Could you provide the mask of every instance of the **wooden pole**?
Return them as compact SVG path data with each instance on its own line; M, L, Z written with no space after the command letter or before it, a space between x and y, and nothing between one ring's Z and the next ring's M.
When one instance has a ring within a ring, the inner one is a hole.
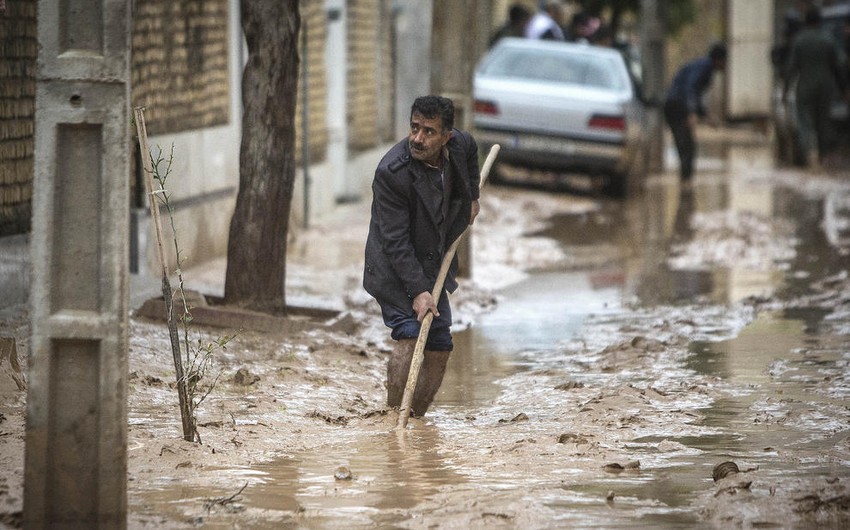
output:
M134 111L134 116L140 148L140 153L144 171L144 182L155 230L157 253L161 270L161 288L166 308L167 320L175 370L178 395L182 422L183 438L188 441L194 441L195 433L194 419L191 412L189 398L188 383L184 375L177 322L174 316L173 305L173 292L169 279L165 256L160 213L158 204L153 187L153 179L154 171L150 154L144 118L144 108L138 106Z
M413 396L424 356L424 349L433 319L433 313L429 311L423 319L415 347L403 396L398 423L398 427L405 428L409 418ZM468 225L461 234L452 243L442 261L435 284L432 290L432 296L437 303L442 292L447 273L459 245L464 236L469 230ZM493 145L481 170L480 187L484 186L486 179L499 151L500 145Z

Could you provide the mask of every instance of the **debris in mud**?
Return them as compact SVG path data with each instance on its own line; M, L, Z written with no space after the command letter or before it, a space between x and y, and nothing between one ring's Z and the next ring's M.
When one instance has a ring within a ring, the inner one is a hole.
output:
M386 409L376 409L378 410L373 410L365 412L360 415L361 418L366 419L374 417L381 417L385 416L390 412Z
M252 385L260 380L260 376L251 373L247 368L243 367L238 369L232 380L234 384L241 386L248 386Z
M147 386L163 386L163 380L159 378L154 376L147 375L143 378L142 383Z
M780 484L766 483L755 474L754 480L743 480L737 473L717 482L717 488L702 512L703 516L721 527L754 528L758 527L833 528L847 528L850 520L850 490L839 482L830 482L834 477L821 478L799 477L788 478ZM766 495L754 494L765 490L770 492Z
M606 501L611 502L613 502L615 497L615 492L612 490L610 490L606 496Z
M662 342L654 339L649 339L642 336L636 336L629 340L609 346L603 349L601 353L604 354L616 352L628 352L626 351L661 353L666 349L666 345Z
M308 412L307 417L312 418L318 418L323 420L327 423L335 425L340 425L344 426L348 424L349 418L345 416L332 417L326 414L317 411L313 411L309 413Z
M228 513L237 513L245 510L244 506L235 503L236 498L240 496L247 486L249 484L246 482L239 491L232 495L227 497L221 497L213 499L208 499L204 504L204 508L208 514L214 507L221 506L225 508Z
M850 495L840 495L824 498L817 494L810 494L802 497L793 499L796 504L794 511L798 513L812 513L821 510L829 510L833 509L846 510L850 509Z
M509 420L504 419L500 419L498 423L514 423L523 421L527 421L529 419L527 415L524 413L519 413L513 418Z
M634 461L630 461L623 465L619 463L609 463L604 465L603 468L606 472L615 473L619 473L628 470L634 471L640 469L640 462L636 460Z
M339 466L334 473L334 479L341 481L349 481L353 479L353 476L351 471L348 467L344 466Z
M360 327L360 320L353 315L350 311L346 311L339 316L332 320L326 325L328 330L340 332L349 335L355 335Z
M555 390L567 390L580 389L585 387L584 383L573 381L569 381L555 386Z
M486 518L491 517L500 519L505 520L511 520L515 517L514 516L509 514L489 512L484 512L486 513L482 513L482 518Z
M713 468L713 472L712 474L714 482L715 482L730 475L739 473L739 469L736 463L730 461L726 461L718 464Z
M563 433L558 438L558 443L563 444L569 443L573 443L577 445L582 444L586 444L590 442L584 436L576 434L570 433Z

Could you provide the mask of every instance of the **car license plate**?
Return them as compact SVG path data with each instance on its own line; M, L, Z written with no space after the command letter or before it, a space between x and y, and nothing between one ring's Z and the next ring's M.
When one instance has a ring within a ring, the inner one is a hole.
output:
M575 153L576 149L575 143L569 140L564 139L537 137L527 137L517 138L516 147L525 150L571 155Z

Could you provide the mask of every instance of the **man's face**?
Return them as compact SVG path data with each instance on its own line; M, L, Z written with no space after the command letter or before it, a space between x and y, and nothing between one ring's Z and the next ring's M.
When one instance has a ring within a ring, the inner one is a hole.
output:
M426 162L433 165L438 165L439 158L443 147L451 137L451 131L443 132L442 121L441 117L427 118L415 111L411 116L409 137L408 137L411 156L415 159Z

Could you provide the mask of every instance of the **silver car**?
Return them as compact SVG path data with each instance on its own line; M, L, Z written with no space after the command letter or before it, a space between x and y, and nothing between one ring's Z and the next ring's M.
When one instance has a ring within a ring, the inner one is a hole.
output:
M622 54L615 49L583 44L512 38L506 38L499 41L479 63L474 76L474 122L476 138L485 150L495 143L501 144L500 161L539 169L576 171L602 176L608 192L621 195L626 189L626 179L639 155L640 128L644 111Z

